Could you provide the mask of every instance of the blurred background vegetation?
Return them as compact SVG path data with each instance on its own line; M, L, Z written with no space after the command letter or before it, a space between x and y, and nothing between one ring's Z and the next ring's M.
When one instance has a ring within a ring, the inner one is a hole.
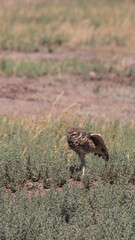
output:
M134 11L134 0L117 0L119 1L111 0L87 0L83 1L79 0L67 1L57 1L53 0L37 1L12 1L1 1L0 16L0 47L2 50L31 51L40 51L47 47L49 51L55 46L60 46L74 48L79 45L102 46L127 47L130 49L135 47L135 33L134 28L135 24Z

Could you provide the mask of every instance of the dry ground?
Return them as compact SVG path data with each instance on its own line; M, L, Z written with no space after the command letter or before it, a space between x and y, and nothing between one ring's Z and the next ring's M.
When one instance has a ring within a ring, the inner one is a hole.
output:
M4 77L0 77L0 114L7 114L15 116L25 116L31 119L39 118L46 115L51 112L52 116L59 114L64 111L71 112L80 116L86 116L89 114L95 119L112 120L119 119L123 122L135 120L135 82L133 79L131 86L120 82L118 77L111 73L111 74L106 73L105 77L102 81L97 80L96 75L90 72L94 79L85 81L82 79L80 75L75 76L73 75L63 75L45 76L38 78L31 79L11 77L12 78ZM53 53L44 52L40 53L28 53L6 52L1 52L0 57L16 59L31 59L37 60L58 59L58 61L62 61L68 57L78 57L81 59L88 61L94 59L102 59L108 61L114 57L107 54L109 53L103 54L100 52L99 56L96 52L88 51L88 48L84 48L74 51L63 50ZM135 58L134 54L129 56L125 54L124 58L127 65L135 65Z

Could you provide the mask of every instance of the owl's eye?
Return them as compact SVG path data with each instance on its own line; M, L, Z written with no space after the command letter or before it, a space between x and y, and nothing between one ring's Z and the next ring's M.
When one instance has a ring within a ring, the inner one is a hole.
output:
M72 133L73 136L76 136L76 133Z

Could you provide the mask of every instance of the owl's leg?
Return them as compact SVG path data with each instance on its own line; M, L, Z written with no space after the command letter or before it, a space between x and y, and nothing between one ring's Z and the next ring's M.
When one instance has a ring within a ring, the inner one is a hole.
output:
M85 160L85 155L79 155L79 159L81 160L82 174L82 176L84 176L86 163Z

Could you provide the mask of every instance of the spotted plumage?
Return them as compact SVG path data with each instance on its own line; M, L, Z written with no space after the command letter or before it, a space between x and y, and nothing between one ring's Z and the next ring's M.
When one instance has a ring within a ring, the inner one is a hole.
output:
M109 156L108 151L103 139L100 134L91 133L87 133L86 131L79 127L73 127L67 130L67 141L70 148L71 149L77 153L82 163L83 174L84 176L85 166L85 155L89 153L94 153L94 155L98 155L98 156L103 158L106 162L107 161L109 160Z

